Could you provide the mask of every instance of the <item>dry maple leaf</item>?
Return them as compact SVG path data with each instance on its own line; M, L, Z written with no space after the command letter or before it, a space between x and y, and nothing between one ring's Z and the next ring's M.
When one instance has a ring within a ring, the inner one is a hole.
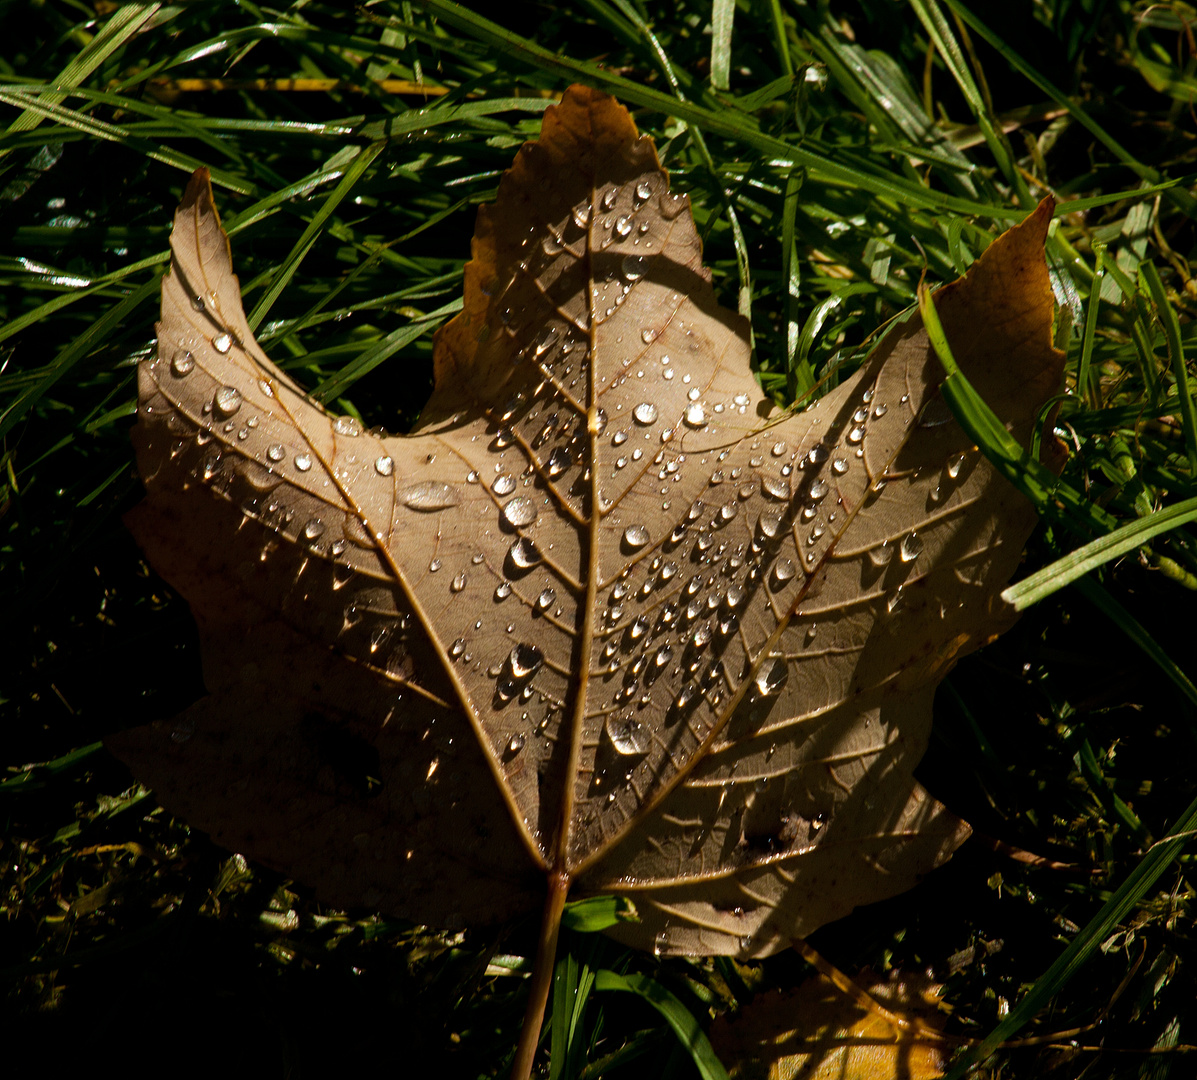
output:
M871 1008L850 997L824 975L817 975L790 991L761 993L734 1017L718 1016L709 1033L713 1048L736 1080L933 1080L942 1076L948 1055L946 1045L935 1037L947 1016L937 1009L942 987L926 975L893 971L883 978L863 971L856 981L877 1003Z
M799 416L774 410L749 371L748 323L716 304L685 195L672 194L652 146L613 98L576 86L546 113L540 140L525 145L478 221L461 313L436 338L434 394L411 435L385 438L313 404L253 341L205 172L194 175L176 217L156 355L141 366L137 452L149 496L129 521L156 569L189 600L200 627L208 697L170 724L120 734L109 742L170 809L231 847L309 883L332 904L361 904L443 927L511 917L549 898L542 949L551 948L566 891L629 895L641 917L614 930L623 941L665 953L766 955L855 907L905 890L961 843L968 830L911 777L927 743L934 687L959 656L1002 630L1011 616L999 597L1035 519L1030 507L971 446L936 391L943 376L917 315L893 332L851 378ZM1059 387L1063 358L1051 345L1052 297L1042 251L1051 208L1047 202L935 298L961 369L1023 442L1041 404Z

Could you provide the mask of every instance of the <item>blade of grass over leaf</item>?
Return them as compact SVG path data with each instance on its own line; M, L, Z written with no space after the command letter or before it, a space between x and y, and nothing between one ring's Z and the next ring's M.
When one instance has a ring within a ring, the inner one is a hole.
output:
M1120 527L1107 535L1090 542L1005 590L1001 597L1021 611L1050 595L1096 568L1126 553L1142 546L1150 539L1197 519L1197 498L1192 498Z
M711 84L716 90L729 90L733 27L735 11L735 0L712 0L711 31Z

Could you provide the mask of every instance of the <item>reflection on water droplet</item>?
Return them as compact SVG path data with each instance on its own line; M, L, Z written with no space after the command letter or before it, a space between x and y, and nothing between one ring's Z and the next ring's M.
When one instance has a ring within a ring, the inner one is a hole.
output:
M509 597L513 591L510 582L502 581L496 588L494 593L495 599L501 602Z
M877 568L881 568L889 564L892 559L894 548L887 541L880 546L869 550L868 555L871 564Z
M436 481L425 481L400 490L396 494L400 501L410 509L420 512L434 512L443 510L456 505L461 501L457 490L447 484Z
M821 500L828 494L829 488L828 484L824 481L820 479L816 479L810 484L809 491L809 496L813 501L817 502Z
M781 501L788 501L791 496L791 485L788 479L769 476L761 476L761 488L763 493L770 498Z
M281 461L285 456L286 451L282 444L276 443L270 445L267 449L267 456L270 461L275 462Z
M453 579L451 583L451 591L455 593L461 592L465 588L467 581L466 576L464 572L459 572Z
M946 471L949 478L953 479L957 478L966 459L966 454L961 453L948 460L946 467Z
M616 235L622 239L629 236L633 228L632 219L628 216L620 216L616 221L614 225L614 231Z
M551 588L545 588L538 596L536 602L536 607L541 611L547 610L554 602L556 598L555 590Z
M696 402L688 405L683 414L683 420L687 426L698 429L706 426L707 422L705 411L702 405Z
M232 346L232 337L227 333L221 333L214 338L212 343L217 352L223 355L228 353Z
M522 750L527 740L523 734L516 734L511 737L506 746L506 753L511 756L514 756Z
M837 475L845 475L850 467L846 459L840 458L836 458L832 463L832 471Z
M874 418L879 418L885 415L887 411L887 406L883 403L878 403L873 410L873 414Z
M514 679L523 680L531 677L543 662L543 654L540 648L530 643L518 643L510 652L507 662L508 668Z
M774 564L772 574L775 585L781 586L793 579L796 573L796 569L793 562L788 558L781 558Z
M312 459L310 455L305 452L296 455L294 461L295 468L301 472L305 472L311 469L312 465Z
M532 499L522 496L517 496L509 501L504 507L502 513L503 520L511 527L524 527L533 523L539 514L536 504Z
M757 674L754 681L757 693L761 697L771 696L779 692L788 679L788 665L783 657L773 657L766 660Z
M821 464L827 460L829 453L827 449L821 445L817 445L812 447L807 456L808 460L811 465L817 465Z
M644 256L636 255L629 255L624 258L621 265L621 270L624 278L628 281L635 281L640 279L644 276L648 261Z
M572 457L568 449L561 447L555 447L548 458L547 465L547 471L550 478L557 478L572 465Z
M309 541L318 539L325 531L325 525L317 518L312 518L307 521L302 531L303 537Z
M461 656L465 649L466 644L464 638L458 638L453 643L449 651L451 657L455 659Z
M910 563L916 560L923 550L923 540L913 532L904 537L900 544L899 551L901 562Z
M738 512L738 504L734 502L725 503L720 509L719 516L721 523L726 523L735 518Z
M500 496L505 496L514 491L516 484L514 477L508 473L500 473L493 482L491 488L494 493Z
M619 755L630 756L647 754L650 745L649 732L639 721L632 717L618 717L611 715L606 722L605 729L613 747Z
M534 542L526 537L521 537L512 544L507 554L512 564L519 569L526 569L539 563L542 559L541 553Z
M847 436L847 442L851 445L857 445L863 440L865 432L863 427L854 427L849 432Z
M612 187L602 195L600 203L602 209L606 211L611 210L615 203L618 193L618 187Z
M336 418L333 425L333 429L336 434L348 437L356 437L360 436L362 429L361 423L353 416L344 415Z
M648 199L653 189L647 180L642 180L637 185L635 189L636 198L642 201Z
M443 564L442 560L439 558L433 558L429 564L429 572L434 573L438 572L441 568Z
M641 548L648 544L650 537L649 530L643 525L639 524L635 524L627 527L624 532L623 537L625 544L630 548L634 550Z
M225 419L236 413L241 408L242 396L237 388L225 385L219 388L216 392L213 399L215 411L220 418Z
M194 368L195 364L193 354L189 351L180 349L174 352L171 362L171 370L173 375L180 378L184 377L190 373Z

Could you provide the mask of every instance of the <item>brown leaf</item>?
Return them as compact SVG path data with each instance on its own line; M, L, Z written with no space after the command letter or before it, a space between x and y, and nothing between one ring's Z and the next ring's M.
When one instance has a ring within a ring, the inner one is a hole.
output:
M883 978L864 972L855 982L882 1007L869 1008L848 996L823 975L817 975L790 992L772 992L758 996L735 1017L718 1016L710 1031L712 1046L735 1080L932 1080L943 1075L947 1057L944 1044L935 1037L945 1018L937 1009L941 986L923 975L895 971Z
M580 892L629 894L643 920L617 929L622 940L661 952L767 954L858 905L901 892L949 855L969 831L911 778L927 742L934 687L958 657L1002 630L1012 617L999 598L1035 516L969 443L936 391L943 374L916 315L898 328L846 382L798 416L774 410L749 371L748 323L716 304L690 213L622 106L593 90L573 87L502 180L496 205L480 210L461 314L437 337L434 393L412 435L382 438L311 403L253 342L205 172L193 176L176 218L156 357L142 365L138 454L149 497L129 521L154 565L191 603L201 630L208 697L171 724L116 735L110 743L170 808L226 845L293 874L334 904L363 904L441 926L508 917L538 904L546 874ZM1041 250L1052 208L1047 201L935 299L961 368L1021 441L1061 379L1062 356L1051 347L1052 296Z

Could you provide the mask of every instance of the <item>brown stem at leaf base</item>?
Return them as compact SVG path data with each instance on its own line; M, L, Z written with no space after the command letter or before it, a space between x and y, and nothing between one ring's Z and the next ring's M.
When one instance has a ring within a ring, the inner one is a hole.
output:
M570 884L569 875L562 870L549 875L549 887L539 935L536 956L530 982L529 994L520 1035L509 1080L529 1080L537 1048L553 977L557 945L562 916Z

